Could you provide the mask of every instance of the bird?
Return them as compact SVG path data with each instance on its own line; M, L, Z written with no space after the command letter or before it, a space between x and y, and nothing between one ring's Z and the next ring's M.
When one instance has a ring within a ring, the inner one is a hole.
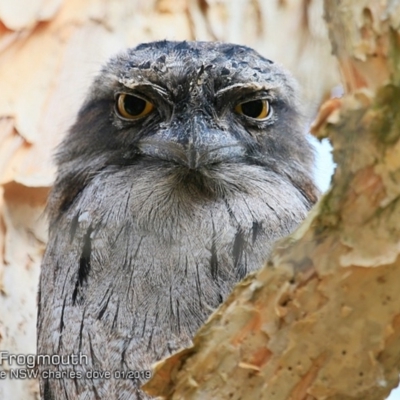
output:
M236 283L263 265L277 240L292 233L318 199L319 192L313 178L314 150L307 137L306 106L302 100L298 83L286 69L247 46L221 42L162 40L138 45L116 55L105 64L93 81L77 116L58 148L55 158L58 172L48 200L49 237L42 263L38 295L37 352L41 398L45 400L150 399L139 387L151 376L151 364L190 344L195 333L208 317L227 297Z

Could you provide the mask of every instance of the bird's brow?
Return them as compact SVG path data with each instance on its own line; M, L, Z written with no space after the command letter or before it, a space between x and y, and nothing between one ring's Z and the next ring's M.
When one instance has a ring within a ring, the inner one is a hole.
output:
M231 85L227 86L216 91L215 95L216 99L218 99L223 96L230 92L242 91L246 91L248 92L252 91L256 92L276 90L278 86L271 83L261 83L253 82L251 83L238 83Z
M119 79L119 81L122 85L131 90L146 90L150 89L152 91L157 93L163 97L167 98L168 99L169 98L169 94L167 90L161 86L151 82L139 82L135 81L132 79L128 79L122 78L124 79Z

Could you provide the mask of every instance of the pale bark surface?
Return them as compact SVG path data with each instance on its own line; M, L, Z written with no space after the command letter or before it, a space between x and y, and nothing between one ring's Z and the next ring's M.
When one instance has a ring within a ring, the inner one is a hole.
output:
M146 41L162 39L191 39L228 41L241 43L254 47L266 56L282 63L295 74L304 87L312 109L317 107L321 99L327 95L338 80L322 16L322 0L245 0L241 1L201 0L150 0L146 1L90 0L0 0L0 332L0 348L15 354L33 354L36 347L36 297L40 263L47 237L43 208L54 177L54 168L50 158L54 148L70 125L91 80L103 61L121 49ZM0 399L30 400L37 396L37 383L32 380L0 380ZM1 365L0 371L9 369L8 365Z
M343 99L330 100L322 109L314 130L321 136L329 136L334 145L334 156L338 165L331 190L324 196L297 232L278 243L271 259L264 268L238 285L229 299L210 318L195 337L193 346L157 364L155 377L146 385L149 392L171 399L213 399L342 400L349 399L376 400L386 398L398 381L400 365L400 129L400 1L360 0L325 1L326 17L334 50L339 60L348 93Z

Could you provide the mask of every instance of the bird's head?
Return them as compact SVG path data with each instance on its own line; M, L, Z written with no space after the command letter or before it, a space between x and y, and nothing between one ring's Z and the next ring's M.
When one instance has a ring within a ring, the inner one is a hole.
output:
M161 41L141 45L128 50L109 61L95 80L73 126L60 147L57 157L59 172L55 187L57 209L68 207L75 197L96 174L108 168L137 165L144 174L148 168L168 169L180 184L192 182L209 190L223 192L233 186L245 189L245 180L260 179L265 171L270 171L290 181L312 204L317 197L311 176L313 157L311 147L306 138L304 120L294 80L283 68L247 47L225 43L205 42L177 42ZM252 166L251 172L261 177L248 176L249 172L241 174L241 167Z

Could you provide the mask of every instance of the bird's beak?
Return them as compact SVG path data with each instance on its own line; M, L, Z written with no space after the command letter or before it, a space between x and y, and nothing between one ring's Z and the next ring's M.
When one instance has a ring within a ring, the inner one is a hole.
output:
M192 170L197 170L207 166L224 162L234 162L243 157L245 152L244 148L240 143L228 130L215 128L215 124L208 123L206 118L202 116L195 116L192 120L171 124L174 128L166 129L158 132L152 136L141 139L138 146L142 155L167 161L182 165Z

